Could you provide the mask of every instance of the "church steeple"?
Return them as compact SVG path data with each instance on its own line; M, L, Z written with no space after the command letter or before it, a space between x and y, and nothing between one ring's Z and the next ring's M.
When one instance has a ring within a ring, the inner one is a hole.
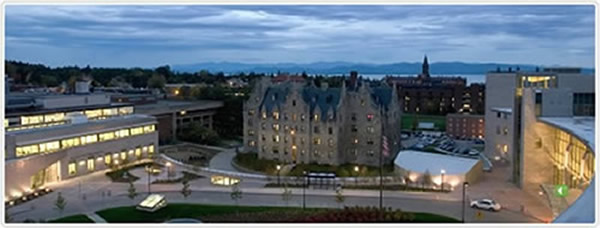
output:
M422 76L424 77L428 77L430 76L429 71L429 66L427 57L425 54L424 59L422 66Z

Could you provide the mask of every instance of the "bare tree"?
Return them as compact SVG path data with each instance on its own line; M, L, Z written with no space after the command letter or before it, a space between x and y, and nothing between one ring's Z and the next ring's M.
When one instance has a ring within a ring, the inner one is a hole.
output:
M185 199L186 198L192 193L190 188L190 184L189 184L188 180L183 180L182 183L183 186L181 192Z
M65 208L67 203L65 199L62 195L61 192L58 192L57 198L54 204L55 204L55 208L59 210L59 212L61 215Z

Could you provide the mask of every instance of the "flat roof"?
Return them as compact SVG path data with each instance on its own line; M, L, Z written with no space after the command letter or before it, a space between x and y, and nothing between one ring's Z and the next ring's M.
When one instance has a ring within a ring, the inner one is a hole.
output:
M142 114L155 115L176 112L183 110L189 111L202 110L206 110L219 108L223 106L223 102L221 101L204 100L194 101L185 101L163 100L159 100L155 103L138 105L135 106L135 112Z
M568 132L578 138L589 147L595 153L595 117L586 117L580 116L582 117L539 117L538 120L554 126L558 128Z
M492 107L491 110L492 111L504 113L512 114L512 109L510 108L494 107Z
M401 150L398 154L394 161L395 165L412 172L424 173L428 170L431 175L441 175L441 170L444 169L447 175L461 175L466 173L472 169L479 161L478 159L472 159L454 156L426 152L422 152L411 150Z
M26 145L32 143L47 141L74 136L81 135L103 132L115 129L119 129L125 127L130 127L156 123L156 118L152 116L136 114L128 115L115 117L99 120L94 120L82 123L69 124L59 125L41 128L35 128L11 131L5 132L6 136L11 136L16 138L16 145Z
M133 104L127 103L118 103L114 102L116 103L111 103L94 105L90 105L76 106L60 108L42 109L31 111L21 111L23 110L16 111L6 110L5 117L25 116L29 116L33 115L50 113L61 112L77 111L94 109L107 108L115 108L129 106L133 106Z

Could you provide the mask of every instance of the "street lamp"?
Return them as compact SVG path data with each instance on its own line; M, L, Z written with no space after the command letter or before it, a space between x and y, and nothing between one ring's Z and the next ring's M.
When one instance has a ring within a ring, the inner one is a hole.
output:
M466 189L468 186L469 185L467 181L463 182L462 203L462 222L465 223L465 199Z
M152 193L151 192L151 177L150 179L151 171L151 165L148 165L147 168L147 174L148 194Z
M441 171L441 189L443 193L444 190L444 176L446 172L443 168Z
M303 171L304 178L303 179L303 198L302 196L303 200L303 210L305 210L306 205L306 201L305 199L306 195L305 193L307 185L306 181L307 173L306 171Z
M281 166L279 165L276 166L277 172L277 181L279 187L280 184L280 174Z
M172 168L171 170L172 164L169 162L166 163L167 169L167 175L169 180L172 175Z
M358 182L359 169L360 171L359 166L355 166L354 169L355 173L356 171L355 182L356 187Z

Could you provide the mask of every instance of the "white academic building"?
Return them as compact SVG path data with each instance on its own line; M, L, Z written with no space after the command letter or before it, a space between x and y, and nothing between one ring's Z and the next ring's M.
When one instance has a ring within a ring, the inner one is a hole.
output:
M90 94L47 96L38 96L33 99L37 104L52 101L65 107L37 107L32 111L11 111L5 120L5 171L4 181L5 200L12 200L51 183L66 181L71 178L107 169L113 166L134 162L149 157L158 152L158 132L156 128L156 118L148 115L133 114L133 107L120 104L111 104L109 98L87 105L91 99L99 96ZM7 107L14 108L16 103L9 103ZM82 102L72 102L79 99Z

